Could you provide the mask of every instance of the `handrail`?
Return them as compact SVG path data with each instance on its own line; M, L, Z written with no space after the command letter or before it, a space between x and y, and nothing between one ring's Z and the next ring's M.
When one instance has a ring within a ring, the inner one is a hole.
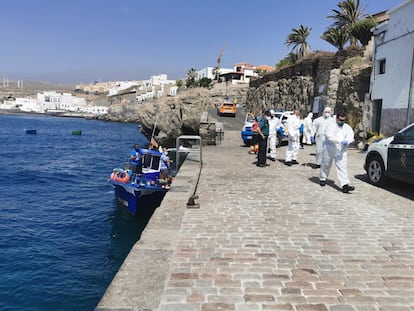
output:
M199 198L196 194L197 189L201 173L202 165L202 140L200 136L196 135L182 135L176 138L176 165L178 165L179 161L180 154L183 152L187 152L187 159L188 161L188 156L195 153L199 153L199 171L196 182L194 183L194 187L191 195L188 200L187 204L187 208L199 208L199 204L195 203L194 200ZM186 142L192 148L183 146L182 142ZM193 146L199 146L199 148L193 148ZM192 142L196 142L193 145Z

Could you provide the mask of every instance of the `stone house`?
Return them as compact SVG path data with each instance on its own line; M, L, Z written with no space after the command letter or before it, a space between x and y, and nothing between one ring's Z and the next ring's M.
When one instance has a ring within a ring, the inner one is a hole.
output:
M370 111L371 115L371 128L387 136L393 135L397 131L414 121L414 107L413 103L414 81L414 25L413 21L414 11L414 0L406 0L405 2L387 12L389 16L389 20L381 23L373 29L374 37L374 47L372 60L373 68L371 73L370 90L371 107Z

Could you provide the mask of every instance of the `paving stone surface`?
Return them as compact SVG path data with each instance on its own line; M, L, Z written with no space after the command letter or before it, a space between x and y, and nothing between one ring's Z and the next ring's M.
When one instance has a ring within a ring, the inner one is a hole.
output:
M294 310L299 311L414 310L414 190L412 186L396 183L386 189L373 186L366 182L363 167L364 154L354 149L349 150L349 171L351 182L357 189L346 195L339 190L335 167L332 168L326 187L321 187L318 182L319 169L313 169L315 146L305 146L299 153L299 165L285 166L283 162L286 150L285 146L278 148L277 161L264 168L256 167L254 155L248 154L248 148L241 145L240 132L226 131L222 145L203 147L203 169L197 189L199 209L186 209L184 213L171 259L169 271L158 307L158 311L217 311Z

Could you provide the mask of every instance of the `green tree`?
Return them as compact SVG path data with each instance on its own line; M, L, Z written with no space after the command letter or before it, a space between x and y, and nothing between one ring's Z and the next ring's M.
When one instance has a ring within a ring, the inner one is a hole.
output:
M176 86L179 88L183 87L184 83L183 80L176 80Z
M345 28L339 28L329 27L321 36L321 38L336 47L339 51L343 50L344 46L349 39L349 35L348 30L347 32Z
M371 17L367 17L367 18L357 21L350 29L350 34L358 40L364 46L366 46L371 39L373 34L372 35L371 29L377 25L378 23L375 19Z
M193 68L191 68L188 72L186 76L186 87L188 88L197 86L196 80L196 76L197 74L195 69Z
M288 47L292 47L292 52L295 51L299 58L303 58L307 56L309 54L310 48L309 43L308 45L307 39L312 29L301 25L298 29L293 28L291 33L288 36L285 43Z
M334 19L333 27L338 28L342 28L349 33L350 28L363 16L363 10L360 6L360 0L344 0L337 4L339 10L336 9L332 10L333 15L327 16L328 19ZM351 45L356 45L357 39L350 34L350 39Z
M203 87L207 88L211 86L212 82L213 81L209 78L205 77L203 78L198 81L198 85L201 87Z
M288 66L292 65L296 63L298 59L298 57L296 53L290 52L286 57L279 61L279 63L275 65L277 69L281 69Z

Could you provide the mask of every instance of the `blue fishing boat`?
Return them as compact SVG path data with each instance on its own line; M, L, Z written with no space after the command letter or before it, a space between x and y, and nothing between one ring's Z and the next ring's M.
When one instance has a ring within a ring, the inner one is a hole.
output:
M37 134L37 130L35 129L27 129L25 130L26 134Z
M141 210L146 207L156 207L160 205L165 195L169 188L168 183L162 177L160 171L162 153L148 149L141 149L142 159L140 165L142 165L142 173L133 173L129 166L125 169L117 168L114 169L111 175L110 182L113 186L116 199L121 203L134 215L138 215Z

